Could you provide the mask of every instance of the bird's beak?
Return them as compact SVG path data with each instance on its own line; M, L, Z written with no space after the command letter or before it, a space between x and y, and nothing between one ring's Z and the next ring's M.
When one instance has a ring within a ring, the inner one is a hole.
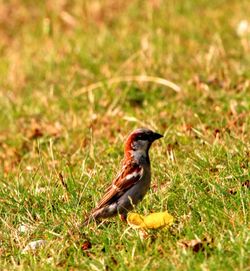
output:
M158 133L154 133L152 136L153 141L159 139L163 137L164 136Z

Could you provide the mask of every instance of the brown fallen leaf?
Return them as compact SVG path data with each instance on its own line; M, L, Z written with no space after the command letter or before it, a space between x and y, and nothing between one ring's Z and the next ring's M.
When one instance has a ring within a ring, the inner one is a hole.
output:
M219 139L221 135L221 130L219 128L215 128L217 129L214 129L213 134L215 138Z
M44 134L41 128L42 127L38 127L39 126L35 127L31 127L31 129L28 133L28 138L31 139L36 139L43 136Z
M211 168L208 170L212 173L215 173L219 171L219 169L215 167Z
M15 147L10 146L4 143L2 143L0 147L0 166L2 166L4 171L4 173L8 173L14 170L20 162L21 160L21 156L18 149Z
M63 174L60 172L59 171L58 177L59 175L59 179L63 187L67 190L68 190L68 187L66 182L65 182Z
M47 123L34 119L32 119L28 126L25 130L27 131L23 132L26 134L27 138L31 140L39 138L44 136L59 137L62 129L61 124L58 122L52 123L54 124Z
M112 254L111 259L114 265L118 265L118 262L114 256Z
M92 247L92 246L91 242L87 240L88 241L84 241L84 242L81 247L81 248L83 251L88 250Z
M204 251L206 246L210 245L211 241L208 241L207 238L202 239L204 240L197 239L189 240L183 240L179 242L178 241L178 245L184 249L189 249L196 253L200 251Z
M238 194L237 193L236 189L232 188L233 189L229 189L228 192L229 193L232 195Z
M193 126L192 128L192 124L188 123L185 123L181 128L181 130L185 133L186 133L190 136L192 132Z
M62 131L62 125L58 122L56 122L52 124L44 124L44 128L46 133L46 135L54 137L59 137Z
M246 180L246 181L242 183L242 187L248 188L249 190L250 186L250 180Z

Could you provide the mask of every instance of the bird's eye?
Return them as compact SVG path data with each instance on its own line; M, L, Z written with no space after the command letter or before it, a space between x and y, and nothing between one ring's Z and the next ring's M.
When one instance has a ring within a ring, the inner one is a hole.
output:
M147 136L142 134L139 134L136 139L137 140L147 140Z

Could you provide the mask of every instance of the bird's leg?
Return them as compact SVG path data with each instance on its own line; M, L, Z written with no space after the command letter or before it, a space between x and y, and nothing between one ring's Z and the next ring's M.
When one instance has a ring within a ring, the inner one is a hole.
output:
M119 214L121 221L127 223L127 214L123 213L124 214Z

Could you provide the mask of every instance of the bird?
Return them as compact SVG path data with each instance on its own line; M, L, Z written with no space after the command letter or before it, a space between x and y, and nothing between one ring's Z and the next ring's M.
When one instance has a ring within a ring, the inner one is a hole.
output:
M92 209L84 221L83 225L88 225L93 220L98 221L115 216L119 214L122 220L126 221L127 213L135 207L144 197L150 187L151 179L151 174L149 152L151 146L154 141L163 137L164 136L147 128L139 128L130 133L124 145L124 157L121 169L110 185L107 188L104 195L94 209Z

